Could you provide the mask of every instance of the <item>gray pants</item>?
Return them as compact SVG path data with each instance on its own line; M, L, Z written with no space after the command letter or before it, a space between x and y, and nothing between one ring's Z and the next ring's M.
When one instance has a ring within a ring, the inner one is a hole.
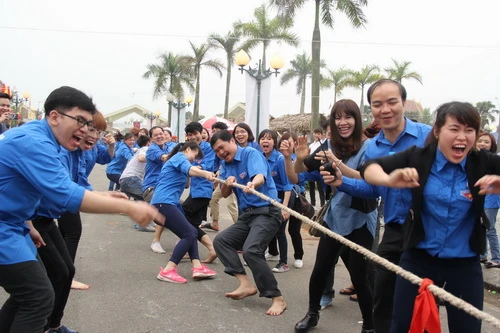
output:
M237 251L242 249L244 259L253 273L255 283L259 291L260 297L265 297L269 298L281 296L276 279L266 261L264 254L270 240L276 235L281 223L281 210L273 206L266 206L240 212L237 222L219 234L214 240L214 248L219 258L225 267L225 273L232 275L239 274L246 275L246 272L238 255Z

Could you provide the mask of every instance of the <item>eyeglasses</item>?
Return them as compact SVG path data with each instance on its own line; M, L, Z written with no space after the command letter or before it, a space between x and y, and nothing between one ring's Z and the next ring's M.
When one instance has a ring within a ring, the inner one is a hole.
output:
M58 112L59 114L75 120L77 123L81 128L85 126L87 126L89 130L90 130L94 129L94 125L91 119L88 121L82 117L78 116L79 117L74 117L64 113Z

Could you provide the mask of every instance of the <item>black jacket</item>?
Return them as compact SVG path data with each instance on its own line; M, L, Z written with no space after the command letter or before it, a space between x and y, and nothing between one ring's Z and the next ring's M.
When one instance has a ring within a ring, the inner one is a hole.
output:
M361 167L361 174L364 178L364 172L367 166L372 163L379 163L387 174L396 169L408 167L416 168L419 176L419 182L421 186L411 189L412 193L412 207L409 212L403 226L403 247L405 250L414 247L424 239L425 233L421 218L421 211L424 188L435 159L437 147L434 143L423 148L418 148L414 146L404 151L394 155L378 159L368 161ZM472 249L479 254L484 253L486 248L486 231L490 225L488 220L484 212L484 196L478 194L479 189L473 185L483 176L489 174L493 174L500 175L500 157L485 150L471 150L468 155L465 168L469 187L473 198L473 205L476 215L475 225L471 236L469 242Z

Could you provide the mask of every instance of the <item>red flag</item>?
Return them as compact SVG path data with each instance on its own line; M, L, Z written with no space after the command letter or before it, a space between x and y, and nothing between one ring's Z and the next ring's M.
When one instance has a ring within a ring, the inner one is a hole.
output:
M438 308L434 296L427 288L430 284L434 284L432 280L424 278L418 291L419 293L415 299L413 315L409 333L423 333L424 329L428 333L441 333L441 328Z

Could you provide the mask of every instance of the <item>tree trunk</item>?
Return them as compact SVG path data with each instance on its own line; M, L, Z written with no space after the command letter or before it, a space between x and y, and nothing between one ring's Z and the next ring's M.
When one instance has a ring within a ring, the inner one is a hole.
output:
M306 91L306 80L304 79L302 90L301 97L300 111L299 112L300 114L304 114L305 103Z
M225 99L224 114L224 118L227 119L228 119L228 107L230 90L231 74L231 65L232 67L231 61L231 57L228 53L227 58L227 69L226 76L227 74L226 81L226 90Z
M199 106L200 86L200 75L201 67L197 67L196 72L196 78L195 97L193 111L193 117L192 121L196 122L197 120L198 122L199 114Z
M361 98L360 107L359 105L361 112L364 112L364 85L361 85Z
M172 110L172 106L171 103L168 103L168 119L167 126L170 127L171 125ZM169 92L172 93L173 85L172 74L170 77Z
M319 24L320 4L320 0L316 0L315 11L315 21L313 33L312 44L312 68L311 111L311 136L314 129L318 126L319 120L319 104L320 82L320 64L321 42Z

